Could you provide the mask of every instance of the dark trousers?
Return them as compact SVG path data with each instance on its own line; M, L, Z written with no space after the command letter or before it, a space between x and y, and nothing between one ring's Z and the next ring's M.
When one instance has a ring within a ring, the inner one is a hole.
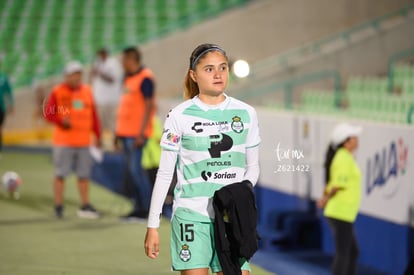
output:
M333 272L332 275L357 275L357 261L359 254L359 250L354 231L353 224L348 222L343 221L331 218L327 218L328 223L333 233L335 244L335 253L334 260L332 268Z
M126 158L127 171L130 177L130 181L132 184L132 192L134 203L134 207L133 212L137 214L147 214L149 210L151 196L151 192L152 188L147 175L145 171L141 165L142 153L142 147L137 148L135 145L135 138L120 138L123 145L124 154Z
M410 275L414 274L414 258L412 258L409 263L405 271L404 275Z

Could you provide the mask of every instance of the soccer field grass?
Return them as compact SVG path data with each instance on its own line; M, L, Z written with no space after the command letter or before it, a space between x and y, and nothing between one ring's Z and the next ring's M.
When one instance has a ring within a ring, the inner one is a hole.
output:
M19 200L10 199L4 192L0 192L0 274L4 275L15 274L29 275L36 274L141 274L176 274L170 272L169 237L169 222L164 220L160 228L161 242L161 252L159 258L155 260L148 259L144 254L143 243L146 224L125 224L120 222L118 217L130 210L130 204L124 199L106 190L95 184L91 185L91 203L105 215L99 220L82 220L77 218L76 213L79 203L75 180L72 176L66 183L65 200L65 220L55 220L53 213L52 183L53 169L49 154L5 153L0 161L0 176L6 171L16 171L24 181L20 191L21 196ZM253 274L262 275L271 274L253 265Z

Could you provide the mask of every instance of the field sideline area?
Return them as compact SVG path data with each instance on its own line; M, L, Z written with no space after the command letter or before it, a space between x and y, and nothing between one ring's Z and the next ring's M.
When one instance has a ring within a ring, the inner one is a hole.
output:
M91 203L105 215L99 220L81 220L75 215L80 204L74 177L68 179L65 196L65 220L56 220L53 214L52 182L53 172L50 154L6 152L0 160L0 176L6 171L16 171L24 181L20 191L21 196L19 200L10 199L2 190L0 197L0 274L8 275L15 274L43 274L144 274L179 274L170 272L169 239L169 222L164 220L160 229L161 241L161 253L158 260L149 260L144 254L143 243L146 224L123 224L117 218L128 211L130 206L128 201L106 190L95 184L91 185ZM253 275L264 275L271 274L253 265Z

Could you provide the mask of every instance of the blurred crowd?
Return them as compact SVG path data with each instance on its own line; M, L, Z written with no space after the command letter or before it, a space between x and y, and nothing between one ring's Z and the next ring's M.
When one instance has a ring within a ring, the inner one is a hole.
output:
M101 215L89 201L89 185L93 163L105 162L105 155L113 153L122 154L125 165L125 175L116 184L129 185L123 189L129 190L128 198L132 198L132 210L121 218L126 221L147 220L151 193L157 171L161 150L158 144L162 133L161 124L156 114L155 94L156 89L154 76L151 70L142 64L140 50L135 47L126 47L119 56L112 55L107 48L98 49L93 63L88 67L75 60L68 62L63 69L63 78L46 80L36 83L33 88L35 93L36 105L35 116L38 123L46 122L54 126L52 143L53 148L54 181L53 188L56 218L64 218L64 191L65 179L71 174L76 174L81 203L77 214L81 218L97 218ZM14 103L12 90L6 75L0 73L0 154L2 147L2 127L7 114L14 111Z

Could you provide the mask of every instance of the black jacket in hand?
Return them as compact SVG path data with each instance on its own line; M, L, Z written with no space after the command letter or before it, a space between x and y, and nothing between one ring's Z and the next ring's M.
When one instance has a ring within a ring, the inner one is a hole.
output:
M257 221L257 209L252 184L246 180L245 181L228 185L215 192L213 200L213 205L215 213L215 221L214 225L215 233L215 245L224 275L241 275L240 258L250 259L258 249L258 237L256 229Z

